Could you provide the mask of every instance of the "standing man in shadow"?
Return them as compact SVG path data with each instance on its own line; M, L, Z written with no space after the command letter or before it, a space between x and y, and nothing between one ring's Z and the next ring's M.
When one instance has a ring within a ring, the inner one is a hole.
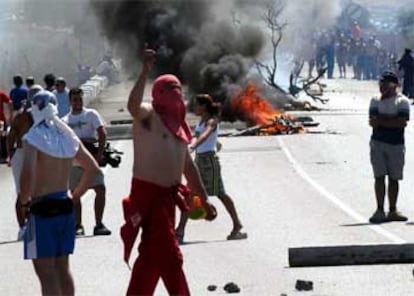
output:
M407 217L397 211L397 202L399 190L399 180L403 180L403 170L405 162L405 139L404 134L410 115L410 107L408 99L397 91L399 84L398 76L392 72L387 71L382 74L379 83L380 87L380 96L373 98L370 103L369 112L369 123L372 128L372 134L370 142L370 157L375 179L375 193L377 205L377 209L369 220L370 223L380 223L388 221L407 221ZM389 212L385 215L384 208L384 204L386 192L387 192L389 204ZM385 177L388 176L388 187L386 191Z

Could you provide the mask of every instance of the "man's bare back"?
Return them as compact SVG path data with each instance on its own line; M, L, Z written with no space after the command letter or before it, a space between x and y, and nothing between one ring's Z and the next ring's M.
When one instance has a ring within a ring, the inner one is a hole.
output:
M134 153L133 177L154 183L159 185L169 187L181 183L181 179L184 166L187 149L187 145L169 132L162 122L157 113L153 110L151 105L142 103L140 112L141 116L134 119L133 131Z
M36 161L37 165L33 176L35 185L32 192L32 199L51 193L57 192L68 191L68 183L69 173L72 166L73 158L64 159L52 157L39 151L37 153L37 159Z
M97 164L83 146L81 145L75 157L69 158L57 158L46 154L40 151L30 144L25 142L24 149L25 160L23 164L22 181L22 186L25 187L25 192L31 192L25 195L23 205L27 202L30 195L32 200L43 196L52 193L67 191L70 172L73 164L75 158L87 172L85 177L83 177L77 189L72 194L74 199L79 198L87 189L92 179L99 171Z

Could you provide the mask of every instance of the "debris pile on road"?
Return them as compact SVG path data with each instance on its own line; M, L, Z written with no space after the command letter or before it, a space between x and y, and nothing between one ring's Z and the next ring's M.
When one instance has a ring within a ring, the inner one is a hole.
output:
M304 97L308 97L312 99L316 102L321 102L319 103L326 104L329 100L323 98L324 89L326 85L320 82L320 78L324 76L327 68L320 69L317 76L313 78L299 79L299 76L302 71L303 65L303 61L297 70L292 72L290 76L290 80L289 93L295 97L300 99L302 96L302 101L306 102L306 98L305 100ZM298 83L301 83L301 86L298 86ZM309 101L306 103L310 105Z
M247 123L247 128L230 135L231 136L260 135L259 136L269 135L301 133L306 132L305 126L317 126L318 124L313 122L312 118L306 117L306 120L302 120L274 108L269 101L258 92L257 87L253 84L249 84L238 96L231 101L231 111Z

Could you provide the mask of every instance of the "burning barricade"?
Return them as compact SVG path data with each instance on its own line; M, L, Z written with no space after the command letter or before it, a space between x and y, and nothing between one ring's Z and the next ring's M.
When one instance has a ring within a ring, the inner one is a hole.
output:
M260 94L255 84L249 83L246 88L231 101L231 112L247 123L247 128L232 134L229 136L236 136L257 135L261 136L268 135L287 134L302 133L306 132L305 127L319 125L313 121L311 117L297 117L287 114L280 110L276 110L266 98Z

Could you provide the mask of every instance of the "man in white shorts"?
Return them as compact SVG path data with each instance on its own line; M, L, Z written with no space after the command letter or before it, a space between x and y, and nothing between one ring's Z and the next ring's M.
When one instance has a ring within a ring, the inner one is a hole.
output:
M399 81L397 75L392 72L387 71L382 74L379 85L380 87L381 96L373 98L370 103L369 112L369 123L373 130L370 142L370 154L371 162L375 179L375 192L377 204L377 209L369 220L372 223L380 223L388 221L407 221L407 218L397 211L397 202L399 187L398 181L403 179L403 169L405 161L405 145L404 132L410 113L409 99L397 92ZM387 192L389 203L389 211L386 216L384 209L384 203L386 191ZM386 190L385 180L385 176L388 176L388 190Z
M69 98L71 106L71 112L61 119L68 124L95 158L98 163L102 161L106 139L106 133L105 124L99 113L93 109L84 107L83 102L83 91L79 88L72 88L69 93ZM94 235L110 235L111 231L102 223L106 197L106 189L104 179L104 175L101 173L94 178L90 188L95 191L95 215L96 225L93 232ZM83 173L83 169L75 162L72 168L70 177L69 186L70 190L74 190L78 185ZM81 200L74 200L74 205L76 216L76 235L85 235L84 227L82 224Z

